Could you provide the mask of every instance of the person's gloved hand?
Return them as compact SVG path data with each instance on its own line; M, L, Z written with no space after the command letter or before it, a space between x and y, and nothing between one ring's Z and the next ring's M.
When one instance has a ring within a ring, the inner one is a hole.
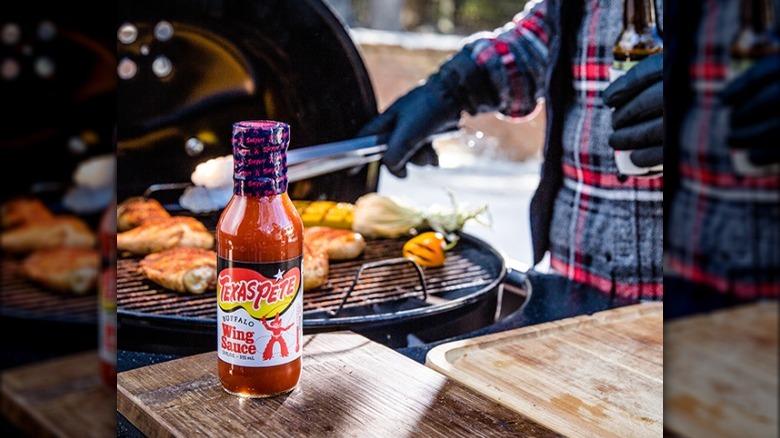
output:
M456 127L464 110L472 114L493 109L497 106L496 93L491 87L486 75L471 58L469 52L461 51L446 62L423 84L418 86L392 103L384 112L371 120L358 132L358 136L375 135L389 133L388 147L381 160L391 173L400 178L406 177L406 163L411 162L418 165L438 165L438 158L428 138L434 134Z
M780 133L780 53L761 60L732 81L721 93L721 98L724 103L731 106L730 131L726 141L735 149L747 149L749 160L758 166L780 162L780 147L778 140Z
M613 108L612 125L614 131L609 138L609 145L617 151L630 151L630 160L636 167L649 168L663 164L664 123L663 118L663 54L659 53L642 60L622 76L617 79L606 88L603 94L604 103Z

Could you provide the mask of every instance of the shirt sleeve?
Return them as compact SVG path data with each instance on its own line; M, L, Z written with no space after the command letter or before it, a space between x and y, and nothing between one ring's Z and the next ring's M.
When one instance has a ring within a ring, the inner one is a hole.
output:
M538 100L544 92L548 62L548 46L554 30L548 18L546 1L538 0L527 3L524 11L515 16L511 22L491 33L476 34L463 46L470 52L477 65L486 70L500 100L498 111L507 116L514 117L521 117L529 114L536 108Z

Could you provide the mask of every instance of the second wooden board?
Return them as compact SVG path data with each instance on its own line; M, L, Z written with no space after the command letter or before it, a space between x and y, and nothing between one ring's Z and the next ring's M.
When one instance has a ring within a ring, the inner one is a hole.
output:
M619 437L662 436L663 430L663 303L644 303L601 312L441 345L431 350L425 360L428 366L514 410L558 432L570 436Z

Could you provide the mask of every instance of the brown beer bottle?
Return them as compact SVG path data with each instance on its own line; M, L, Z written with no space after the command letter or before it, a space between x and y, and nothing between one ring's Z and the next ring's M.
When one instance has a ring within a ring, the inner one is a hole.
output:
M657 25L655 4L653 0L625 0L623 28L613 48L613 63L610 80L613 81L643 59L654 54L663 52L663 42Z
M740 0L740 27L730 46L730 60L727 75L727 80L732 80L751 67L757 60L780 52L780 42L775 21L775 7L772 0ZM733 166L736 173L747 176L763 176L780 174L780 164L760 165L753 164L749 158L747 151L742 149L733 149L731 153Z
M733 40L730 49L729 78L735 77L754 64L757 60L780 51L780 43L774 21L774 6L772 0L740 0L740 25L739 30Z
M302 278L303 224L287 192L287 176L286 153L290 137L289 125L277 121L252 120L233 123L234 188L232 197L222 213L217 226L217 292L218 376L224 389L229 393L245 397L268 397L289 392L297 386L301 375L303 282Z
M659 32L656 19L656 10L654 0L625 0L623 27L613 48L613 64L610 70L610 82L614 81L624 74L640 61L652 55L663 52L663 41ZM630 151L615 151L615 163L620 174L644 177L661 177L663 170L663 164L650 168L637 167L630 159Z

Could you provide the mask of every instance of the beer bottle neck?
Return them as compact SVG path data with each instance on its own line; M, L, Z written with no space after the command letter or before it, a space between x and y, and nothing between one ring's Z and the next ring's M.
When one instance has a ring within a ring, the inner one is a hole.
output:
M774 19L774 6L772 0L742 0L740 3L740 22L741 28L749 28L759 32L768 30L775 26Z
M638 31L650 27L657 27L654 0L625 0L624 27L625 29L632 27Z

